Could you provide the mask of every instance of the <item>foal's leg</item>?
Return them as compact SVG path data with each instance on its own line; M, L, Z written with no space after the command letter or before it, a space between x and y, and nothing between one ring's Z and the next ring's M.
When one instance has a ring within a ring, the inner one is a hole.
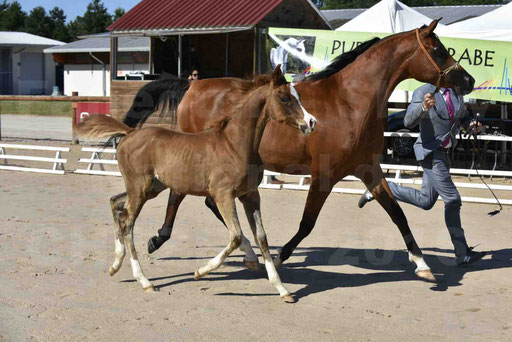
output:
M417 267L415 272L418 277L432 281L436 280L429 267L424 260L421 249L419 248L409 227L406 217L395 198L394 198L387 182L383 175L382 170L379 164L373 164L366 172L362 172L356 176L362 180L374 197L385 210L399 229L407 247L409 254L409 260L415 263Z
M230 240L226 248L215 257L207 262L208 263L197 270L194 277L196 280L202 277L221 266L224 261L231 252L240 246L242 238L241 229L236 210L234 198L230 195L223 195L222 197L218 197L216 202L229 231L230 235Z
M127 193L123 191L123 193L113 196L110 200L114 223L116 229L115 234L116 234L115 243L115 259L112 265L109 270L109 274L112 276L119 270L121 266L125 256L125 248L123 235L120 222L121 216L124 211L125 202L127 197Z
M244 207L254 237L258 244L262 254L269 279L270 283L276 287L281 297L285 302L292 303L295 301L288 291L283 285L277 272L271 257L265 232L263 227L260 208L260 199L258 191L256 191L240 197Z
M284 246L279 254L274 260L275 266L279 266L290 257L292 253L301 241L309 235L314 227L319 214L325 202L331 191L332 186L336 183L330 180L320 180L320 177L316 174L312 174L311 183L306 202L301 222L298 231L292 239Z
M240 246L240 250L245 254L243 261L244 265L250 270L259 270L259 262L257 257L251 245L249 240L244 236L242 231L242 241ZM214 201L211 197L206 197L205 202L206 205L223 224L227 227Z
M148 253L150 254L157 250L170 238L172 231L177 212L180 205L186 195L180 194L170 189L169 197L166 212L165 220L163 226L158 231L158 236L154 236L148 240Z

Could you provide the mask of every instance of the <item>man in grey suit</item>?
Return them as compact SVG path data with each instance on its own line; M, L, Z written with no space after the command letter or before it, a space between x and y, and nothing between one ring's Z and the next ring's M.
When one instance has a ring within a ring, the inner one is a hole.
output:
M453 89L441 88L439 93L434 94L436 86L429 84L425 84L414 91L411 103L408 107L404 120L405 127L411 128L420 125L420 134L414 145L415 156L423 170L423 179L421 191L413 188L401 186L393 182L389 183L390 189L397 200L408 203L426 210L431 209L440 195L445 204L445 221L454 247L457 263L460 265L472 263L482 258L487 253L474 251L467 244L461 224L460 213L461 197L450 176L450 165L449 150L457 144L456 135L462 126L466 129L473 128L474 123L465 108L462 96L458 96ZM370 192L366 191L358 202L360 208L373 199ZM477 132L481 129L478 125Z

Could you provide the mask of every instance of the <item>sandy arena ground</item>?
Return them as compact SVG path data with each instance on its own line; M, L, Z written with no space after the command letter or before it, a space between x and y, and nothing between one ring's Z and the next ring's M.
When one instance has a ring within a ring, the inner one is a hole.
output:
M189 197L182 204L171 240L154 254L148 255L146 242L163 223L167 192L145 205L135 229L136 244L144 272L161 291L153 294L143 292L142 287L133 280L128 255L121 270L113 278L107 274L114 255L114 231L109 205L109 196L124 191L122 178L67 174L63 176L0 171L0 341L389 341L405 340L428 341L510 341L512 337L512 253L511 206L491 219L487 215L495 206L476 204L463 204L462 217L469 244L480 244L477 249L494 251L478 264L467 267L454 266L451 242L444 224L442 202L428 212L406 205L402 205L428 262L439 280L437 285L415 278L413 265L409 263L400 234L385 212L374 201L361 210L357 208L357 196L332 194L324 207L314 231L301 245L293 256L279 271L284 284L299 301L295 304L284 304L268 281L264 269L253 273L243 268L241 251L236 251L223 267L199 281L193 281L193 272L224 247L228 238L227 232L203 204L203 198ZM307 192L261 190L263 219L273 254L297 231ZM253 241L241 208L240 215L245 233Z

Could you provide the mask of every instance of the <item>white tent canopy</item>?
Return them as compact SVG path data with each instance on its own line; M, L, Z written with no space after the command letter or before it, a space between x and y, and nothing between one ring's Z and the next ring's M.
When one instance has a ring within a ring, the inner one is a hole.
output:
M436 30L439 35L449 37L492 40L508 41L512 41L512 3L509 3L483 15L443 27Z
M354 31L365 32L388 33L396 33L411 30L420 27L425 24L427 25L431 23L432 19L420 13L396 0L383 0L340 27L335 31ZM438 24L438 29L446 25Z

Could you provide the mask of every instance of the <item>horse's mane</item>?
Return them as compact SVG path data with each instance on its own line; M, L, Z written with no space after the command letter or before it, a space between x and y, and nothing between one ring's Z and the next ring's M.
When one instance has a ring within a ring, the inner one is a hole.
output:
M359 56L380 40L380 38L373 38L373 39L366 41L359 45L354 49L348 52L342 54L336 57L326 68L319 72L306 77L303 81L315 81L327 78L338 72L351 63Z
M252 79L235 79L230 89L230 94L238 94L234 97L237 101L233 101L230 112L221 118L216 120L213 120L207 124L206 129L213 129L217 131L223 131L234 115L237 115L246 100L253 92L261 87L269 84L272 78L272 72L266 73L268 74L257 75Z

